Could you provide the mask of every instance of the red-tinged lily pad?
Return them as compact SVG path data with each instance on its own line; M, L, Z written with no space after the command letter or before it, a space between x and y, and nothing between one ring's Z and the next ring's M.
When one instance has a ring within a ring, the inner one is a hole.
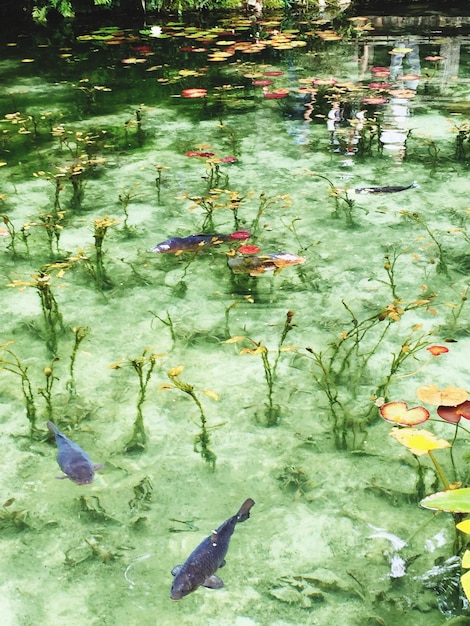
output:
M390 74L390 70L388 67L380 66L376 66L371 68L371 73L376 75L380 73L380 74L384 74L388 75Z
M222 157L218 160L221 162L226 163L232 163L237 161L237 158L233 156L227 156L226 157Z
M438 356L445 353L449 352L449 350L447 347L438 345L434 345L426 348L433 356Z
M266 76L280 76L284 74L284 72L282 71L276 71L272 70L274 71L265 71L264 74Z
M381 97L365 97L360 100L365 104L374 105L381 105L386 103L387 102L387 98Z
M188 89L183 89L181 95L185 98L205 98L207 95L207 89L203 88L186 88Z
M456 406L438 406L437 411L438 415L443 419L448 422L458 424L462 417L466 419L470 420L470 401L467 400Z
M214 152L202 152L194 151L190 151L185 153L185 156L192 157L197 157L208 158L214 156Z
M447 490L430 495L420 501L420 505L428 509L436 510L455 513L470 513L470 488L460 488L462 489Z
M240 230L242 231L236 231L231 233L230 236L231 239L240 240L244 240L250 238L251 234L249 231L245 230Z
M263 87L271 85L273 82L272 80L266 79L254 79L251 84L254 86L259 86Z
M281 99L287 97L289 93L289 89L278 89L271 92L264 92L264 97L270 99Z
M425 60L435 62L440 60L444 60L448 57L437 55L433 56L427 56L426 55Z
M248 254L248 255L260 253L261 249L259 246L255 245L244 245L239 248L238 251L239 252L243 254Z
M384 419L389 422L406 426L413 426L424 422L428 420L430 416L429 411L423 407L420 406L409 409L406 402L399 401L397 402L391 402L384 404L380 407L380 413L383 418Z

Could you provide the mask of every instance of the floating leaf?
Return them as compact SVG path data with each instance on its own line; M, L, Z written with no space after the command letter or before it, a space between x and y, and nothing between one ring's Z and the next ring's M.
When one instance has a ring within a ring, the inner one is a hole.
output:
M234 336L224 341L223 343L232 344L230 343L235 343L244 339L245 339L245 336Z
M457 524L456 523L456 528L465 533L470 534L470 519L467 519L463 521ZM468 565L463 565L463 562L462 565L463 567L470 568L470 564ZM469 559L470 557L470 551L466 551L469 552Z
M432 494L421 500L420 505L428 509L437 510L455 513L470 513L470 488L461 488L463 489L448 490Z
M438 406L437 411L438 415L443 419L448 422L457 424L461 421L459 420L463 417L470 420L470 401L467 400L462 403L455 406Z
M445 440L437 439L434 434L429 431L411 428L404 429L392 428L390 435L394 437L400 443L407 448L414 454L418 455L423 455L431 450L451 447L451 444Z
M462 558L462 564L461 562L462 567L466 569L470 568L470 550L466 550ZM457 527L459 526L458 524Z
M465 574L461 576L461 584L467 599L470 599L470 572L466 572ZM470 563L469 565L466 567L470 566Z
M384 404L380 407L380 414L386 421L406 426L411 426L419 424L429 419L430 415L429 411L421 406L408 409L407 402L391 402Z
M434 345L426 348L433 356L438 356L444 353L450 352L449 351L448 347L438 345Z
M456 406L467 400L468 392L464 389L453 386L449 386L441 390L436 385L432 384L419 387L416 391L416 395L420 401L435 405L450 406Z
M219 397L217 393L211 390L203 390L203 393L210 398L216 401L220 400L219 399Z

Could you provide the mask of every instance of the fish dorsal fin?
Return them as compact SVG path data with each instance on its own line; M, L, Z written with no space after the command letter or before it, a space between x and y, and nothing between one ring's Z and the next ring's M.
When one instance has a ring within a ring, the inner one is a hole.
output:
M224 585L223 581L217 576L215 575L211 575L213 576L207 577L204 581L203 586L214 589L222 588Z
M173 576L177 576L178 574L181 570L183 566L182 564L177 564L179 565L176 565L172 568L171 573Z
M210 538L212 546L215 547L217 546L219 537L219 534L217 530L213 530Z

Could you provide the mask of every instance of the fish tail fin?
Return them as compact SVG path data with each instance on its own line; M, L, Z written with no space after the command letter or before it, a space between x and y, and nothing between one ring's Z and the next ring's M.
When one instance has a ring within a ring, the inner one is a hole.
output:
M47 427L50 432L55 435L60 431L58 429L53 422L49 421L47 423Z
M250 510L255 503L253 499L249 498L242 504L242 505L240 509L236 515L237 521L238 522L243 522L247 520L249 518L250 514Z

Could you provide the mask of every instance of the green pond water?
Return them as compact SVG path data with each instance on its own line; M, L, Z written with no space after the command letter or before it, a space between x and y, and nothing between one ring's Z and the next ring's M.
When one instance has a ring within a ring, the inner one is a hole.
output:
M0 160L1 349L0 354L1 477L0 609L3 625L172 625L257 626L469 623L465 597L459 585L465 534L456 535L453 516L419 507L421 498L444 488L428 455L416 456L389 435L392 425L380 417L379 404L397 401L427 408L431 420L419 426L454 444L434 453L449 481L469 485L469 431L438 418L435 404L417 399L416 390L425 385L468 389L470 230L470 42L467 18L363 17L329 12L253 19L235 16L208 23L170 22L153 15L145 27L66 25L61 31L7 32L1 39ZM249 497L255 500L250 519L236 527L221 576L224 589L199 589L179 602L170 601L171 570ZM90 486L61 479L48 419L104 466ZM171 237L249 231L251 236L179 254L151 252L153 247ZM409 185L415 180L418 186L395 193L355 193L358 187ZM201 88L203 97L183 98L183 90ZM449 351L434 357L426 348L443 345Z

